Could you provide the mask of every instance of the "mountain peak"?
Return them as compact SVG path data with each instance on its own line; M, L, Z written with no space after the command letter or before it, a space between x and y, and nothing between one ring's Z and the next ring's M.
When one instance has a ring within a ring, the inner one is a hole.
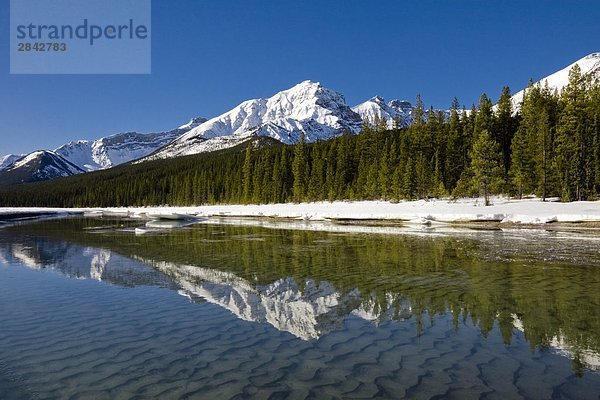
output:
M309 79L310 80L305 80L295 85L292 89L298 87L320 87L322 86L320 82L313 82L313 81Z
M54 152L43 150L37 150L19 159L0 173L0 185L6 185L15 184L38 181L53 179L83 173L83 170Z
M207 121L207 119L202 117L194 117L187 123L179 127L178 129L183 130L189 130L194 128Z
M377 95L368 100L368 101L373 102L379 104L385 104L385 99L382 97L378 95Z
M17 161L23 157L23 155L19 155L9 154L4 156L0 156L0 171L7 168L12 165L15 161Z
M288 89L279 92L270 97L248 100L227 112L209 120L186 133L156 153L148 157L148 159L168 158L217 150L234 146L250 138L259 136L272 138L286 144L296 143L303 134L307 142L326 140L347 133L357 133L360 129L361 119L345 102L343 95L316 82L305 80Z
M385 119L387 122L388 128L393 129L397 120L401 127L408 127L412 122L412 112L413 108L410 102L397 100L393 100L386 104L385 99L380 96L376 96L352 108L352 110L359 114L362 119L371 123L373 123L376 119L380 120Z
M12 170L23 166L37 159L39 159L45 156L51 156L55 154L54 152L45 150L38 150L30 153L21 158L15 162L9 167L6 169Z

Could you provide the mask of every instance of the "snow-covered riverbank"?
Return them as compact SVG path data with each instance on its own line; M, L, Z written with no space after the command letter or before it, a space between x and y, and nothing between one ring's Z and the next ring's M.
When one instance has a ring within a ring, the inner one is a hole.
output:
M484 206L482 199L436 200L425 200L395 203L380 201L295 203L255 205L221 205L182 207L144 207L77 209L11 208L0 208L0 215L6 214L42 212L108 212L134 216L146 213L180 213L200 216L257 217L286 218L317 221L336 220L356 220L409 221L421 223L436 223L496 222L503 224L534 224L600 222L600 201L563 203L557 202L543 202L539 199L513 200L502 198L496 198L491 206Z

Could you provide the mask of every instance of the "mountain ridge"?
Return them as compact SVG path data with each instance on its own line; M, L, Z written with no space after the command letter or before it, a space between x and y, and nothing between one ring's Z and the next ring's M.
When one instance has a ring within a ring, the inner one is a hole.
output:
M6 154L8 155L2 156L0 158L0 171L1 171L9 167L16 161L17 161L23 157L25 155Z
M13 184L34 182L54 179L84 173L85 171L52 151L40 150L31 153L21 158L2 171L0 171L0 185L9 185Z
M209 120L186 133L146 159L169 158L217 150L236 145L256 136L271 137L285 144L297 143L303 135L307 142L326 140L346 133L355 134L359 132L362 120L346 103L343 95L323 86L318 82L306 80L288 89L281 91L270 97L247 100L230 110Z
M144 157L163 147L186 132L205 122L207 118L197 117L191 119L188 123L169 131L153 133L126 132L113 134L96 140L77 140L66 143L53 151L57 154L88 172L96 170L109 168Z

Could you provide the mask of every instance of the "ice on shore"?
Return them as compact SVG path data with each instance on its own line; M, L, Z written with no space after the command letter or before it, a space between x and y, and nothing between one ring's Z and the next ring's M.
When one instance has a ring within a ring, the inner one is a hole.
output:
M483 199L462 199L452 200L444 199L394 202L382 201L345 201L249 205L205 205L186 207L151 206L144 207L83 209L8 208L0 208L0 215L5 214L40 212L86 212L102 211L108 213L121 213L132 216L139 215L174 213L204 217L265 217L294 219L303 221L376 220L391 221L398 220L415 224L430 225L434 223L479 222L496 222L504 224L546 224L554 222L572 223L600 221L600 201L587 201L564 203L553 201L543 202L539 199L514 200L494 197L492 206L484 206Z

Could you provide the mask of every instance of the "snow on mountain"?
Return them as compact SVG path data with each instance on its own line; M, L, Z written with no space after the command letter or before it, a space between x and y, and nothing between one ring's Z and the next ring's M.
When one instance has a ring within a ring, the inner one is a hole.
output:
M206 118L193 118L190 122L178 128L165 132L144 134L135 132L120 133L96 140L85 140L73 141L58 148L54 152L86 171L90 171L109 168L127 162L144 157L166 145L181 135L205 122Z
M397 118L401 127L408 127L412 122L412 117L413 107L410 102L401 100L393 100L388 103L380 96L376 96L352 108L353 111L360 115L363 120L368 120L371 124L376 118L380 119L385 118L389 129L393 129Z
M286 144L298 143L303 133L307 142L323 141L347 133L358 133L360 129L361 119L345 102L344 95L324 87L319 83L304 81L289 89L280 92L269 98L263 98L245 101L233 109L202 124L186 133L146 159L168 158L205 152L231 147L253 137L259 136L270 137Z
M584 57L563 69L556 72L536 82L535 85L539 84L542 88L546 85L553 90L561 91L564 87L568 85L568 80L569 72L575 65L579 65L582 75L590 76L594 79L600 79L600 53L593 53L585 57ZM513 110L520 110L526 88L512 95L511 99L513 106Z
M0 184L5 185L47 180L74 175L85 172L85 171L54 152L48 151L35 151L21 158L4 170L0 172Z
M194 128L207 121L207 119L202 117L197 117L193 118L187 123L183 125L176 129L178 129L183 131L187 131Z
M11 165L16 161L23 157L23 155L19 155L9 154L4 156L0 156L0 171L5 169Z

